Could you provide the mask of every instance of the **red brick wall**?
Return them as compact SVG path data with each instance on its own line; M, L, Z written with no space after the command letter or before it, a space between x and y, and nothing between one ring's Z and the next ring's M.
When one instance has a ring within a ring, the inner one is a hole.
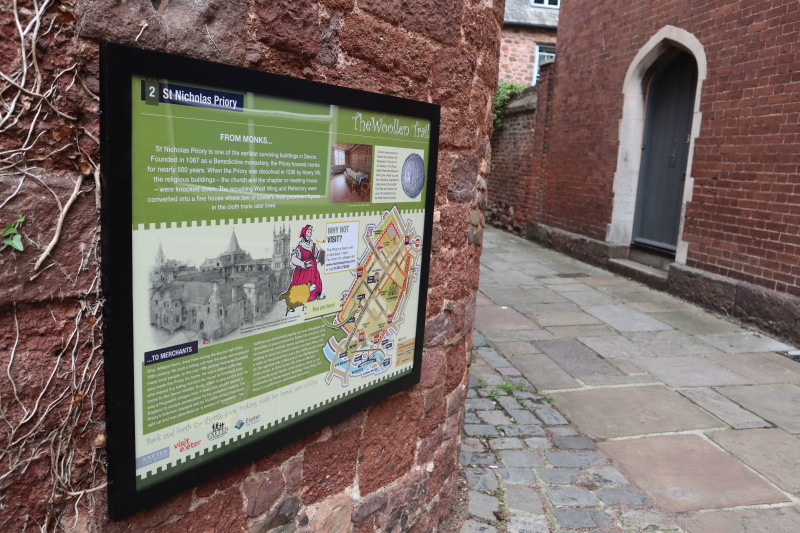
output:
M601 7L587 0L574 0L561 7L558 66L555 86L547 168L544 178L541 223L603 240L611 216L613 175L616 167L619 122L622 114L622 85L625 73L638 50L664 25L673 25L694 35L703 45L707 58L708 74L702 88L700 107L702 121L693 159L694 195L687 207L683 238L689 245L687 265L800 296L800 185L796 182L800 163L800 75L795 67L800 61L797 33L800 28L800 3L788 0L767 3L742 0L737 2L668 0L656 3L628 3L616 0Z
M521 26L503 26L501 37L499 72L499 81L515 81L527 84L532 84L533 80L535 61L537 50L536 44L556 45L556 31L547 29Z
M518 233L526 222L539 219L541 212L541 193L544 158L548 149L546 136L548 132L546 125L551 109L554 63L543 65L540 74L540 80L538 85L529 89L509 103L503 122L503 127L494 131L491 139L492 155L491 167L487 187L492 224Z
M69 528L76 524L78 531L264 531L288 521L303 531L394 531L407 526L412 532L427 533L448 515L456 494L458 454L468 375L466 365L471 344L482 230L473 213L482 207L503 3L492 6L481 0L384 2L376 0L270 1L239 2L207 1L198 7L182 2L149 1L79 0L74 14L66 2L44 12L41 27L54 29L26 47L36 50L44 84L36 89L33 69L24 83L33 94L54 87L46 104L38 98L2 96L22 118L0 131L3 168L0 180L3 224L11 214L24 213L24 251L2 250L0 263L0 400L4 421L0 433L0 522L4 531ZM428 303L421 384L274 453L173 498L118 524L106 521L104 450L105 433L98 236L98 194L93 177L98 154L99 42L106 40L440 104L442 114ZM0 47L0 71L10 76L21 71L17 26L10 8L0 12L4 38ZM41 265L34 265L59 227L62 235ZM21 26L31 23L33 6L22 1ZM59 221L59 205L69 210Z

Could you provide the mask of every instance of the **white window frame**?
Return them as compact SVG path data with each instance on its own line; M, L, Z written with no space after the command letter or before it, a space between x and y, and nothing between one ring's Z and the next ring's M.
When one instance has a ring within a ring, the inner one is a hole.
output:
M549 60L547 59L555 60L556 55L555 52L555 44L536 44L536 53L534 61L534 71L532 81L532 85L536 85L538 83L540 67L543 63L543 60ZM547 47L548 50L552 49L552 52L542 50L543 47Z
M535 7L548 8L555 9L559 9L560 5L560 0L531 0L531 4Z
M334 151L334 165L339 166L344 166L345 164L345 151L340 149L335 148Z

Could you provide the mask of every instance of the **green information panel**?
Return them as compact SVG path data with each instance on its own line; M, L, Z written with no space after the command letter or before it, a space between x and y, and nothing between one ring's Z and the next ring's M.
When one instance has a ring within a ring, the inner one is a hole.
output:
M106 44L103 57L103 231L107 324L106 333L107 377L122 386L109 391L111 514L120 518L246 460L250 460L419 382L439 114L437 106Z

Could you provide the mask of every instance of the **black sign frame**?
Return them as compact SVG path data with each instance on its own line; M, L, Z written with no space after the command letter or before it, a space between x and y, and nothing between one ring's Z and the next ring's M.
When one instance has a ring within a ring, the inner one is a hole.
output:
M163 53L108 43L101 46L101 182L103 191L101 212L102 278L107 439L109 516L113 520L123 519L220 475L228 470L269 453L411 387L419 382L421 373L428 277L430 262L440 119L440 109L437 105ZM132 76L172 80L189 84L216 86L232 91L249 92L319 104L334 105L388 113L430 121L428 180L424 219L424 237L418 278L419 288L418 311L412 372L372 388L331 408L321 410L268 436L190 469L152 486L139 490L135 487L136 459L134 418L133 331L132 175L132 102L135 97L131 89Z

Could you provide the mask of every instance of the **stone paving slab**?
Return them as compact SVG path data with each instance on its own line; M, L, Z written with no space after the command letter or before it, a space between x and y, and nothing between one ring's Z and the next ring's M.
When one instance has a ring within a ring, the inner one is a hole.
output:
M579 386L578 382L571 376L544 354L533 354L535 355L517 356L514 359L514 364L533 385L542 390L569 389L574 388Z
M722 423L667 387L656 385L648 386L598 389L552 393L556 406L583 432L591 438L600 439L640 435L651 433L660 433L724 427Z
M492 302L499 306L512 306L518 303L528 303L530 300L530 293L518 286L511 287L506 286L488 288L482 291ZM541 287L541 284L536 284L540 287ZM541 290L549 290L547 289L538 289Z
M544 424L551 425L564 425L569 423L557 410L548 407L544 407L535 410L536 415Z
M553 437L560 436L577 436L579 433L573 427L569 426L551 426L547 428L547 432Z
M586 290L586 286L581 283L573 282L574 283L561 284L552 286L552 289L562 295L571 292L583 292Z
M597 386L620 385L624 385L645 384L658 382L658 380L652 376L645 374L637 374L635 375L603 376L583 376L580 378L586 385Z
M503 342L526 341L533 341L550 339L554 337L549 331L542 329L517 329L489 330L484 330L487 335L491 335L494 344L498 345Z
M720 387L716 390L753 413L793 434L800 434L800 387L792 384L773 384L765 385Z
M629 481L625 477L619 470L611 466L600 466L585 470L585 474L596 484L600 486L605 486L628 485Z
M463 438L462 443L461 450L462 454L469 452L485 452L486 448L482 441L477 438Z
M646 495L637 490L629 488L605 488L595 491L596 496L607 506L644 506L651 505L652 502L648 499Z
M544 450L551 449L552 445L548 439L544 438L545 434L544 430L542 430L542 435L536 437L526 438L524 441L526 445L530 448L534 450Z
M501 356L494 348L487 346L482 346L477 348L477 353L483 360L486 363L492 368L496 369L500 367L507 367L511 365L506 358Z
M800 438L780 429L755 429L746 431L734 431L714 432L709 435L711 439L782 489L800 497ZM800 530L800 521L797 528Z
M607 362L625 374L644 374L643 370L628 359L619 359L614 358L610 359L607 359Z
M501 410L481 410L476 412L477 416L485 423L493 426L506 425L511 423L511 419Z
M634 358L632 362L673 388L682 387L694 387L753 384L752 381L728 369L709 359L699 356L680 356L668 358Z
M522 409L508 409L509 415L514 419L515 423L522 425L535 425L540 423L539 419L538 419L529 411Z
M489 443L491 448L495 450L515 450L522 449L523 445L522 441L518 438L514 437L508 437L504 438L496 438L490 439Z
M511 437L542 437L546 434L544 429L540 425L526 424L527 425L519 424L520 425L514 424L515 425L501 426L498 428L502 431L504 435Z
M738 354L722 354L709 356L709 358L726 367L746 377L756 383L764 384L775 383L791 383L800 384L800 364L784 356L773 353L742 353Z
M692 310L690 311L675 311L650 313L650 316L670 325L679 330L691 335L702 335L741 332L742 328L735 324L725 320L720 319L708 313L698 310Z
M476 327L485 333L493 331L514 330L533 330L540 329L538 325L514 309L509 307L504 309L499 306L487 306L476 307L476 317L475 321Z
M607 305L615 303L615 299L607 294L596 290L582 290L576 291L562 293L562 296L575 303L581 306L594 305Z
M545 519L534 517L513 517L509 520L507 533L550 533L549 523Z
M752 413L742 408L724 396L710 388L700 387L687 389L679 389L678 391L693 402L736 429L749 429L766 427L770 427L770 424Z
M520 341L512 341L508 342L501 342L495 343L496 348L504 355L508 356L521 355L526 355L539 353L539 351L532 342ZM506 364L510 364L510 362Z
M467 435L472 436L487 436L496 435L498 432L495 426L483 424L464 424L464 431Z
M586 326L550 326L545 329L551 333L552 338L575 338L587 335L598 336L607 336L616 335L617 333L606 325L590 325Z
M649 295L655 294L654 291L648 287L640 283L629 280L625 280L621 282L605 285L596 286L597 289L607 293L612 294L618 299L622 300L622 295L630 293L646 293L642 298L645 298Z
M589 439L585 437L571 436L560 436L552 438L553 445L560 450L595 450L596 448L595 444Z
M496 476L493 470L488 468L465 468L465 475L468 485L472 490L492 492L497 490L499 486Z
M553 505L561 507L598 507L598 500L594 497L590 491L578 487L561 485L554 485L545 488L545 492L549 500Z
M631 480L640 487L656 503L669 511L680 512L741 506L779 503L789 501L785 496L728 454L696 435L675 435L650 437L620 441L609 441L598 443L600 449L621 465Z
M764 352L773 351L778 352L789 351L795 348L776 340L749 332L742 332L740 333L732 333L709 335L700 335L701 339L727 353Z
M480 398L470 398L465 401L466 409L469 410L481 409L482 410L490 410L496 408L496 404L492 400Z
M496 466L497 464L496 456L492 453L486 452L461 452L460 459L460 464L464 465L487 466Z
M581 475L581 471L578 469L562 468L543 468L536 470L539 476L546 484L561 485L568 485L572 483Z
M509 485L506 490L506 503L509 509L513 512L518 512L536 515L544 515L544 509L541 497L533 485Z
M614 305L605 305L586 307L584 311L621 332L638 332L670 330L674 328L656 319L629 306L622 304L616 304Z
M507 396L502 396L497 399L497 402L507 411L517 409L521 409L521 406L515 398Z
M678 519L688 533L736 533L740 532L753 533L797 533L800 522L800 511L795 507L780 507L769 509L743 509L701 513L693 513L687 516L682 516Z
M468 495L468 511L470 514L488 521L496 521L497 517L494 513L500 509L500 502L497 498L475 491L470 491Z
M467 520L462 527L459 533L497 533L497 529L493 526L488 525L474 520Z
M630 359L640 357L651 357L655 355L646 349L634 343L630 339L616 335L614 336L598 336L594 337L586 336L581 336L578 340L595 352L607 359L613 358Z
M511 269L501 272L494 271L488 272L486 277L505 285L511 284L521 286L534 286L538 284L536 279L533 275L520 271Z
M627 284L630 282L622 277L604 272L603 274L591 276L582 280L583 283L591 287L611 286L614 285Z
M673 330L669 331L650 333L628 333L626 335L632 342L657 356L668 357L698 355L707 355L721 353L718 349L705 342L701 338L688 335L682 332Z
M479 291L477 294L476 303L477 306L490 305L494 305L492 301L487 297L483 295L483 293Z
M624 526L633 531L652 531L656 532L678 530L680 526L673 518L661 512L649 510L627 510L620 513L620 520ZM716 533L727 532L732 533L736 530L723 530L716 531Z
M602 510L588 509L553 509L553 514L559 526L563 528L573 529L580 528L602 528L608 526L612 521L610 517Z
M541 287L543 288L527 288L520 296L520 301L514 303L525 304L543 304L566 303L571 301L551 289Z
M498 378L502 379L496 371L492 368L487 365L483 364L474 364L471 369L471 373L476 375L483 380L487 382L493 378ZM492 385L496 385L500 383L496 383Z
M593 452L584 453L560 451L553 451L551 452L545 452L545 456L552 466L556 467L573 468L587 468L593 466L597 466L604 464L605 460L599 453Z
M465 424L479 424L483 421L473 412L466 412L465 415L464 420Z
M609 376L621 374L618 370L608 365L597 355L583 344L574 339L560 339L562 340L542 341L537 342L536 346L564 370L572 376L578 378L586 376Z
M586 325L601 324L602 321L582 311L576 311L572 312L541 312L531 313L530 315L536 323L543 327L558 326L567 326Z
M500 453L502 462L508 467L519 468L526 468L539 467L543 466L542 458L538 453L531 451L517 451L507 450Z
M513 307L525 315L530 315L536 313L543 313L543 314L559 312L575 312L581 309L575 304L567 301L563 303L532 303L518 304Z
M527 484L531 484L535 483L535 478L532 471L528 468L498 468L497 473L504 485L507 483Z
M631 301L622 299L630 306L639 311L650 314L651 313L669 312L676 311L692 311L696 309L694 306L674 299L661 302ZM614 295L619 298L622 295Z

